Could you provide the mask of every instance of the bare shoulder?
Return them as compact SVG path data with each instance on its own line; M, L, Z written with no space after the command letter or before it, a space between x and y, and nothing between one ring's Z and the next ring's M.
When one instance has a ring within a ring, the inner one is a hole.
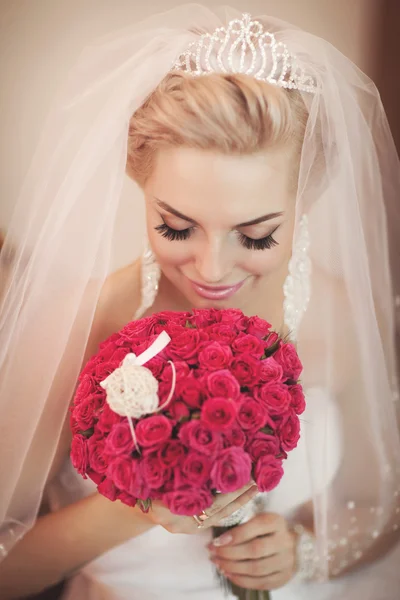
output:
M122 327L128 322L133 319L135 313L139 306L141 299L141 264L140 259L138 261L120 269L111 274L106 280L102 289L94 318L93 325L90 337L90 346L97 345L107 337Z

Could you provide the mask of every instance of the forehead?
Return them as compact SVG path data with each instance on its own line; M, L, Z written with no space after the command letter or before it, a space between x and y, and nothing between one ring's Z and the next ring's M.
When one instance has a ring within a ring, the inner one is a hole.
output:
M287 210L290 197L290 156L283 150L269 151L255 155L226 155L214 152L181 147L163 149L158 151L153 172L146 186L146 193L167 203L177 210L199 222L209 219L240 223L270 212L279 212Z

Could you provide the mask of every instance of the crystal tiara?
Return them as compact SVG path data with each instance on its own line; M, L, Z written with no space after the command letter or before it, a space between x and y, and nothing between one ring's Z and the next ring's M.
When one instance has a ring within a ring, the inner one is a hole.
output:
M226 28L222 27L217 28L212 34L208 33L203 34L180 55L174 64L172 70L185 72L193 76L200 76L215 72L245 74L283 88L297 90L315 94L318 86L312 76L307 75L304 68L299 65L296 56L290 52L286 44L278 41L273 33L264 30L262 25L259 21L253 20L250 14L244 13L241 19L235 19L229 22Z

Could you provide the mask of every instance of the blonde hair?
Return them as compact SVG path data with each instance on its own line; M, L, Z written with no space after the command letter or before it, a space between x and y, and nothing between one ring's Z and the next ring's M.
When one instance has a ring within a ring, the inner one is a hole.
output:
M215 73L195 78L183 73L169 73L130 120L128 144L127 172L139 185L144 186L152 170L156 153L160 148L182 146L199 149L218 151L227 154L253 154L275 147L281 147L289 142L294 151L300 155L308 114L299 92L285 90L274 85L259 81L247 75Z

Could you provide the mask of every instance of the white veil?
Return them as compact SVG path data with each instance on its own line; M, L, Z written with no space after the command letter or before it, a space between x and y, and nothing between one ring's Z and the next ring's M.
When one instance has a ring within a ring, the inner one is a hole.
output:
M0 499L1 543L5 553L34 524L46 480L82 360L98 297L110 266L115 218L125 174L129 118L169 71L176 57L203 31L210 31L241 15L234 9L225 9L218 14L198 5L185 5L126 28L87 48L57 99L17 202L1 257L0 384ZM321 491L321 482L330 451L329 444L308 450L313 487L314 520L323 575L340 571L370 552L388 549L398 530L400 490L400 445L396 419L393 291L389 257L389 237L395 243L391 248L391 265L398 264L400 178L398 160L379 95L371 81L327 42L274 19L262 17L270 30L294 52L320 86L318 94L302 94L310 114L302 153L297 201L297 224L305 211L309 216L313 269L312 294L319 294L319 315L307 314L299 333L299 351L313 338L324 339L316 362L305 360L305 373L310 372L314 385L332 391L342 412L345 456L335 481ZM143 236L145 223L132 222L132 236ZM322 271L327 277L328 285L323 290L316 279ZM132 202L142 202L139 189Z

